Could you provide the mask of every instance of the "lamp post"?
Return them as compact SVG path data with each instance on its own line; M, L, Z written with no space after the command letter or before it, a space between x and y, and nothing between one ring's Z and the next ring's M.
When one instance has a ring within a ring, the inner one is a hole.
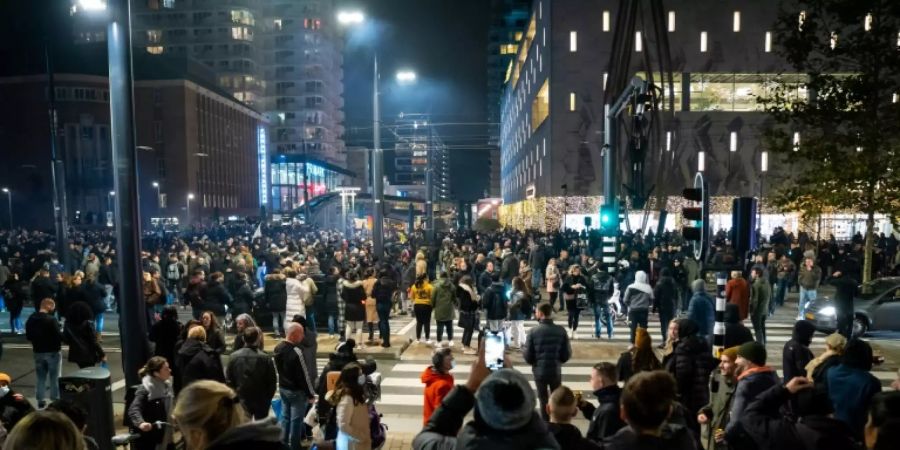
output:
M109 191L107 195L107 207L108 211L113 212L114 210L112 202L112 198L116 195L115 191Z
M13 228L13 212L11 198L12 193L10 189L9 189L5 187L3 189L2 187L2 192L6 194L8 198L8 203L9 223L9 227L11 231Z
M154 181L151 185L156 189L157 193L157 204L158 212L161 208L161 200L160 185L158 182Z
M194 194L192 193L188 193L186 199L186 218L185 225L189 227L190 225L191 217L190 206L191 200L195 199L194 198Z

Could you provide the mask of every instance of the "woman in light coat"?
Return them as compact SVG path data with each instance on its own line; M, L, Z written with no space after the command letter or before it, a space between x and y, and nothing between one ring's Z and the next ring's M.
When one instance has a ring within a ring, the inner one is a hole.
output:
M554 307L558 296L560 276L556 263L556 259L554 257L549 259L545 273L546 287L549 297L549 303Z
M338 431L335 446L336 450L371 450L372 445L369 413L363 388L365 377L358 363L350 363L343 368L330 399L331 403L335 406Z

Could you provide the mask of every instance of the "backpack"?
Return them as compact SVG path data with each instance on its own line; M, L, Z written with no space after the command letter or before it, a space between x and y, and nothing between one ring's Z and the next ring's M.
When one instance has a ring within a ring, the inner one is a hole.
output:
M174 263L170 263L167 267L167 272L166 277L168 280L175 281L180 280L181 276L180 262L176 262Z
M374 405L370 404L368 407L370 426L371 438L371 447L373 450L378 449L383 446L386 441L387 426L381 422L382 415L377 411Z

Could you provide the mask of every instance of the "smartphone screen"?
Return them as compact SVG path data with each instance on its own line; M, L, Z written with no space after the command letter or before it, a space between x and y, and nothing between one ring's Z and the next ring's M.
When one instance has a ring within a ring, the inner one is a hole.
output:
M504 365L505 340L502 332L489 332L485 334L485 361L489 370L494 371L501 369Z

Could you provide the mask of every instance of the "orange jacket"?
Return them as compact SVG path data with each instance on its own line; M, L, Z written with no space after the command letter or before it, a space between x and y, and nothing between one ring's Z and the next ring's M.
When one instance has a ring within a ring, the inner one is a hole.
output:
M444 397L451 391L454 386L454 378L450 373L443 374L436 371L430 366L423 371L421 377L421 381L425 386L424 397L423 420L426 425L435 410L439 407Z

